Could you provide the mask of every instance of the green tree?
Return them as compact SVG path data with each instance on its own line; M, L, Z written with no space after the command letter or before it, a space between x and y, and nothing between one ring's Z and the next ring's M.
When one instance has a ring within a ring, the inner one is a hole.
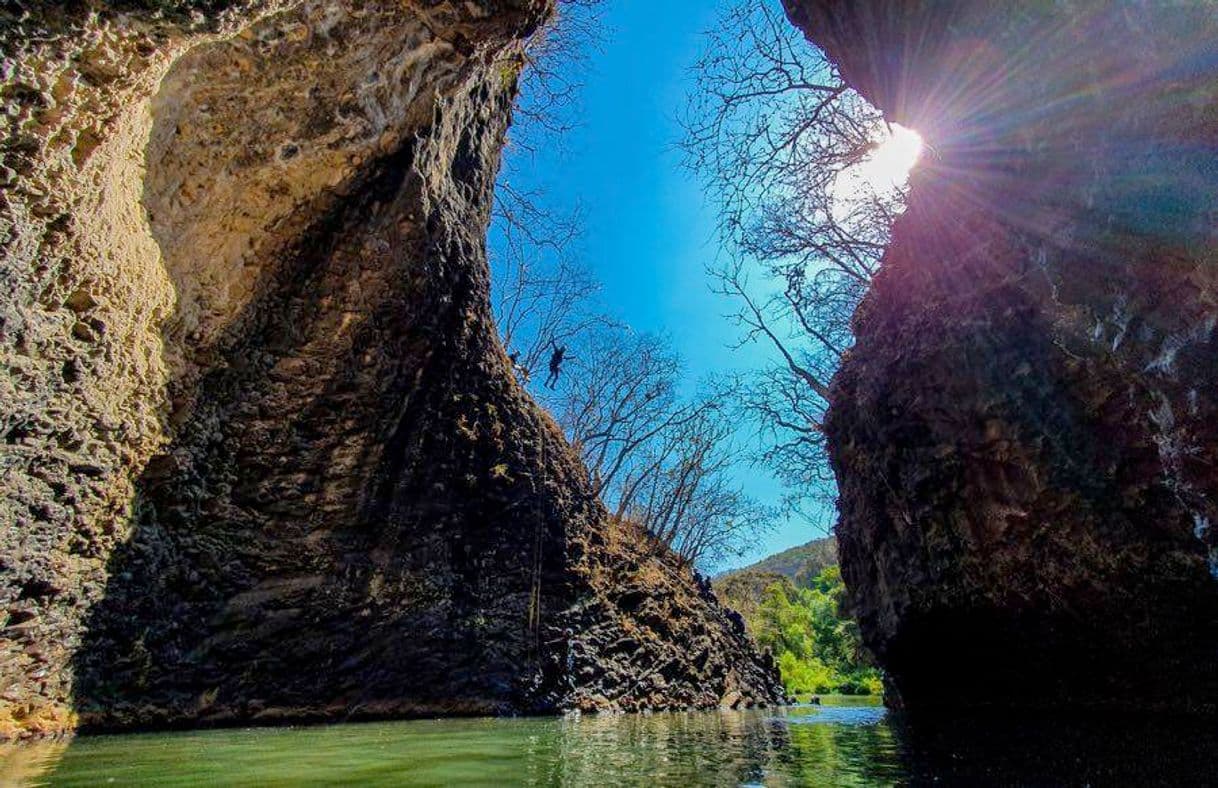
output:
M840 614L844 590L839 568L835 565L824 570L805 588L798 588L784 577L765 587L750 627L759 645L774 655L789 693L817 693L872 694L882 691L879 670L868 662L854 622Z

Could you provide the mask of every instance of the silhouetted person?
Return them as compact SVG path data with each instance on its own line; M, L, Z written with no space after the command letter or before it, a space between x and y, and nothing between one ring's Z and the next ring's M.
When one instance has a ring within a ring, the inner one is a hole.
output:
M553 389L561 373L561 368L565 358L566 347L554 344L554 350L549 361L549 376L546 383L547 388Z

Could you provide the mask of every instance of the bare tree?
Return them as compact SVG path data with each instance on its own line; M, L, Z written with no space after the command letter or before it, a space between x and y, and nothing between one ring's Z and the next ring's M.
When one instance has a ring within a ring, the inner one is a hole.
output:
M746 495L730 478L730 470L740 459L734 440L735 427L726 415L726 410L711 401L708 407L696 405L649 444L620 485L616 516L638 522L692 563L716 567L726 559L741 555L773 523L773 512Z
M682 364L665 339L618 328L592 332L577 349L574 370L551 403L561 424L591 471L595 490L617 519L634 521L693 563L711 566L751 545L751 539L771 524L771 512L751 499L731 479L731 469L738 464L741 455L734 443L735 428L728 414L731 395L720 388L691 398L679 395Z
M691 398L680 395L683 366L667 341L657 336L636 334L606 317L597 299L600 283L577 258L583 223L579 209L556 208L538 189L517 189L512 181L531 164L534 152L558 139L574 125L580 74L587 53L597 40L596 0L560 1L557 23L540 32L529 44L507 159L497 189L490 243L493 279L492 300L504 343L522 371L535 373L556 348L568 350L555 391L532 384L533 394L552 411L590 470L594 490L617 520L634 522L674 548L690 562L709 566L752 545L752 538L771 522L770 512L747 497L731 480L730 469L740 460L721 392Z
M539 146L559 139L578 124L579 93L582 86L581 78L591 55L601 44L605 30L601 16L601 0L558 0L552 19L536 31L526 43L524 69L521 75L520 94L515 106L512 146L531 154Z
M518 176L526 180L537 145L557 145L576 123L580 82L590 51L600 43L599 0L560 0L551 21L539 29L526 43L525 56L507 154L497 185L488 247L492 271L492 301L503 341L525 377L538 370L549 349L570 343L587 330L611 324L597 305L600 283L578 259L578 247L585 224L580 208L554 205L539 188L518 189L512 182Z
M681 371L679 359L661 338L620 330L592 334L577 348L573 372L566 380L554 409L560 423L592 472L595 493L605 498L631 466L641 449L686 415L676 390Z
M501 184L495 211L499 220L492 232L492 301L503 342L526 377L538 370L552 347L570 344L587 331L613 324L603 313L597 299L601 284L588 268L574 257L573 250L580 226L578 217L559 217L538 208L533 200L519 195L506 184Z
M786 20L779 3L745 0L730 8L707 37L705 54L694 67L695 85L685 113L684 163L700 176L718 212L720 234L727 248L726 260L709 268L717 290L737 305L732 317L743 332L741 344L762 343L776 360L744 382L740 389L744 407L758 422L763 448L756 457L793 491L788 502L795 511L833 491L821 432L831 378L852 341L849 320L880 263L893 221L905 202L902 188L874 190L847 181L855 167L865 163L886 131L882 116L843 83L835 68Z

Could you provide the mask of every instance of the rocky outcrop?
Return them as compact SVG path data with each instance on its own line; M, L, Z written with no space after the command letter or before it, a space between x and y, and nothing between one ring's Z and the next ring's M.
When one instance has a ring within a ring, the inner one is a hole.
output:
M1136 705L1213 710L1218 702L1218 500L1217 246L1218 187L1218 6L1209 2L974 2L970 0L787 0L789 14L839 64L844 76L894 120L921 130L929 146L879 275L854 320L858 343L836 377L827 428L841 493L840 549L844 574L866 640L890 674L898 700L917 710L940 705Z
M778 681L743 634L670 552L635 535L614 534L559 431L514 382L490 317L484 241L493 184L522 59L521 42L552 10L543 0L463 2L299 0L179 1L104 5L10 4L0 11L4 107L0 279L0 563L0 737L59 732L73 727L118 728L409 715L661 707L778 700Z

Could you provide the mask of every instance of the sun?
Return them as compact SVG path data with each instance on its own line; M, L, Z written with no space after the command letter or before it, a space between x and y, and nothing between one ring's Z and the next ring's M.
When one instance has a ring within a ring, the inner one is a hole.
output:
M869 194L887 195L903 187L906 183L923 150L923 140L917 132L896 124L888 124L874 149L863 159L839 173L834 183L832 195L836 202L847 202Z

